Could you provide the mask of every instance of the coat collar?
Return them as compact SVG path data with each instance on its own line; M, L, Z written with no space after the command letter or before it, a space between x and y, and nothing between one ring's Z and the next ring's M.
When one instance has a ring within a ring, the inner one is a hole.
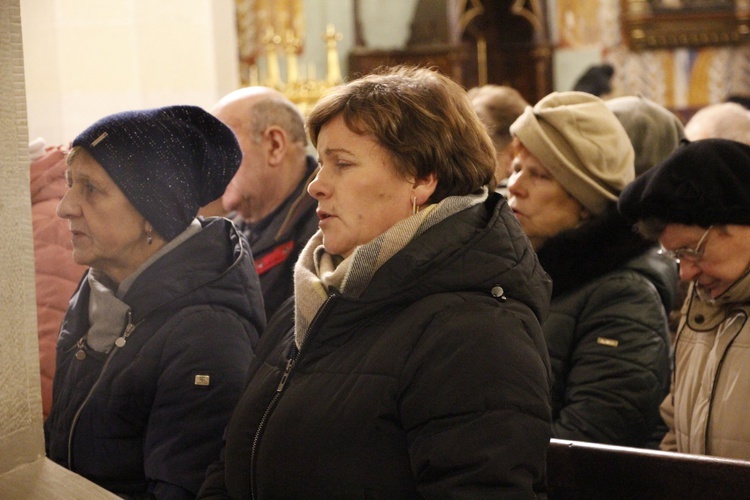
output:
M597 278L622 267L629 261L647 252L653 245L633 230L631 226L617 211L615 205L611 204L603 214L588 220L573 229L561 232L548 240L538 252L539 262L551 277L553 282L553 298L576 289Z
M691 283L687 299L683 309L688 326L693 331L706 331L715 329L725 318L729 311L742 306L750 306L750 269L714 301L705 301L700 298L695 288L695 283Z

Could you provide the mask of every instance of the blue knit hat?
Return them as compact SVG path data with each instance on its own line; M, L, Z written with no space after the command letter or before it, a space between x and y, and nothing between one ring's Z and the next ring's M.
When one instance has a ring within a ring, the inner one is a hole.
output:
M184 231L196 215L199 208L220 197L242 162L242 153L233 132L216 118L201 108L193 106L171 106L161 108L126 112L110 115L96 122L76 137L72 145L83 147L103 167L133 205L165 240L169 241Z

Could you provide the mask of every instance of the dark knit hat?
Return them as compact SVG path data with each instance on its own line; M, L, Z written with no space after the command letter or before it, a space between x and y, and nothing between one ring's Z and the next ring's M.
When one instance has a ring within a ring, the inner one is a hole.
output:
M86 149L103 167L133 205L165 240L169 241L185 230L196 215L199 208L220 197L241 163L242 153L233 132L216 118L201 108L193 106L171 106L161 108L126 112L110 115L96 122L75 138L73 145Z
M669 157L625 187L618 201L618 208L625 217L633 221L649 218L658 218L665 222L707 227L713 224L727 224L750 225L750 146L734 141L722 139L707 139L684 144L674 151Z

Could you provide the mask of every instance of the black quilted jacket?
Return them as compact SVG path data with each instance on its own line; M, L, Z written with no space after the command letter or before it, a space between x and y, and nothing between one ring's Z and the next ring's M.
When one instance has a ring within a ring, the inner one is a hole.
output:
M638 447L657 447L665 429L657 408L669 389L669 344L666 312L671 310L677 293L677 269L672 261L658 255L653 244L641 239L612 206L605 214L547 241L538 253L541 264L554 280L551 313L543 326L553 370L553 433L556 438Z
M333 293L317 315L298 353L292 338L294 305L289 300L271 320L256 353L251 380L228 426L223 461L210 468L200 498L369 498L532 498L542 487L545 456L550 436L549 366L540 324L547 311L550 283L503 197L493 194L487 202L457 213L432 227L387 261L376 273L362 297L355 299Z

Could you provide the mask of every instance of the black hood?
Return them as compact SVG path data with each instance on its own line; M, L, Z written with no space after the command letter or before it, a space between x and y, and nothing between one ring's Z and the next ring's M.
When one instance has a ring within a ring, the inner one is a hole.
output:
M132 307L133 321L137 322L152 311L164 307L176 309L186 307L197 303L227 307L251 322L261 332L266 322L258 277L253 266L251 251L245 238L241 237L231 221L224 218L215 217L201 220L202 230L189 239L190 245L181 244L149 266L134 282L122 300ZM233 244L229 246L223 243L228 237Z

